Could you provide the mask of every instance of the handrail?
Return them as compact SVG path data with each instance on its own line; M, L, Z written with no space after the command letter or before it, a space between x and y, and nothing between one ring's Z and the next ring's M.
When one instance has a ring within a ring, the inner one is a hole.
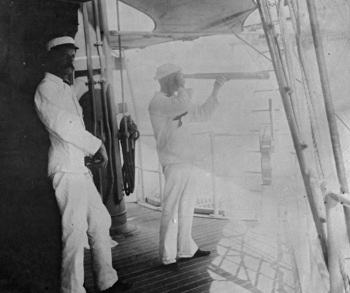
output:
M142 167L137 165L135 165L135 168L140 169L140 170L152 173L162 174L162 172L160 171L155 170L147 168Z
M214 162L215 164L214 153L215 153L214 146L214 137L219 136L224 137L235 136L234 134L226 133L216 133L213 131L204 131L202 132L192 133L192 135L203 135L207 134L209 136L210 140L211 162L212 184L213 206L214 216L218 216L219 214L219 204L218 199L216 195L216 188L214 171L215 167ZM143 171L153 173L159 174L160 190L160 197L162 201L163 190L161 177L162 173L160 169L157 170L146 168L145 167L136 165L135 167L141 170L141 174ZM155 135L151 134L140 134L140 136L154 137L153 136ZM146 196L142 193L142 198L143 200ZM142 186L144 183L142 179L142 181ZM143 187L142 192L144 192L144 188Z

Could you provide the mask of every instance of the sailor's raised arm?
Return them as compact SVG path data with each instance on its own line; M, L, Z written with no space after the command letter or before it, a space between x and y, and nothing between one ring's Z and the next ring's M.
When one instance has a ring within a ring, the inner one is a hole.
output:
M218 98L217 98L220 91L220 90L226 81L227 81L225 77L219 77L215 80L212 91L210 95L207 99L204 104L193 104L189 107L188 112L188 116L190 121L199 122L201 122L209 120L219 104Z

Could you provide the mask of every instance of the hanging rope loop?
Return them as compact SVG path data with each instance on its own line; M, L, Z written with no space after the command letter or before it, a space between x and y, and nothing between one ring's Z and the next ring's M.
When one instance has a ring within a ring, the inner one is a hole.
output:
M122 167L122 174L124 187L124 191L126 195L130 195L134 191L135 183L135 142L140 136L137 126L132 119L130 115L125 115L120 122L120 134L121 134L119 138L121 143L124 163Z

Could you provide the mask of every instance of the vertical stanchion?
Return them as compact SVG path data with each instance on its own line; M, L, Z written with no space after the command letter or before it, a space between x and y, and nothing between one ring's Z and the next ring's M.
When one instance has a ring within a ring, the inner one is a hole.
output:
M214 154L215 152L214 147L214 143L215 133L211 132L210 134L211 150L211 168L212 186L213 201L214 211L214 216L218 216L219 214L219 204L216 191L215 172L215 161Z
M274 136L274 130L273 117L273 113L274 115L273 110L272 100L273 99L269 98L269 110L270 122L271 136L272 140Z
M159 173L158 171L159 176L159 180L160 196L159 194L160 198L160 206L163 207L163 203L164 191L164 185L163 181L162 176L163 173L161 164L159 164Z
M275 151L274 150L274 113L273 102L272 98L269 98L269 114L270 122L271 138L271 152Z
M287 84L279 55L275 44L276 36L273 23L268 17L266 0L257 0L257 3L265 34L277 80L288 123L291 133L294 146L298 160L300 169L309 203L320 242L325 260L327 259L327 249L324 236L322 234L321 220L319 219L315 202L312 194L312 190L308 178L309 175L307 169L306 160L303 151L303 146L300 141L298 134L297 123L296 123L289 94L291 90Z

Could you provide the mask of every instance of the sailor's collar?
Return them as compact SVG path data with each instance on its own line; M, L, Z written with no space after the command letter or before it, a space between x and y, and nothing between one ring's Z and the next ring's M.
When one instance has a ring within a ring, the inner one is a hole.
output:
M59 77L51 73L47 72L45 74L45 78L50 80L61 85L64 83L62 78Z

